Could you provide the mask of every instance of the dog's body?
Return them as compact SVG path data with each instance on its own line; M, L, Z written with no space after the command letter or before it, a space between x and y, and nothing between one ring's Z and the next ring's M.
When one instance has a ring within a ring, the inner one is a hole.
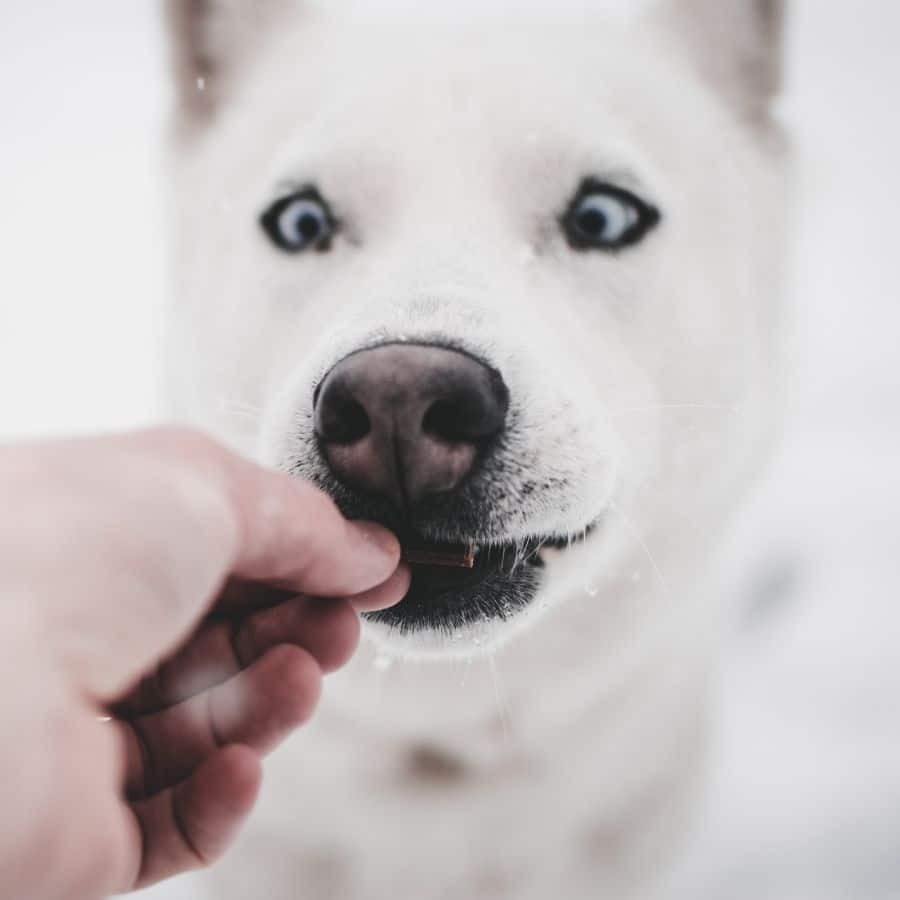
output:
M484 10L427 17L414 7L395 12L288 0L176 0L176 30L183 110L176 140L180 287L172 334L172 397L181 415L265 462L310 477L355 511L350 490L335 481L315 418L318 389L347 356L387 345L453 347L501 372L510 400L502 436L436 517L407 511L408 519L428 539L516 549L532 562L495 563L496 593L467 604L447 602L443 619L401 618L368 624L363 649L348 669L332 680L318 720L273 759L261 811L233 861L215 876L216 896L334 900L641 897L648 893L683 820L702 750L704 702L715 647L716 605L703 577L715 537L761 456L771 421L782 198L780 144L767 112L777 81L777 4L763 0L672 0L632 21L614 21L591 10L519 11L514 22ZM257 223L291 224L289 203L302 204L316 246L277 231L274 247ZM604 213L598 242L579 206L585 197ZM619 246L609 222L627 219Z

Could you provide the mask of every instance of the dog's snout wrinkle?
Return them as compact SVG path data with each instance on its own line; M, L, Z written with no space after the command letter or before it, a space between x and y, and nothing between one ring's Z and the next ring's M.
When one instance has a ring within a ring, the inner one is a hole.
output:
M503 431L509 404L509 393L499 373L470 355L441 347L417 344L392 344L361 351L345 358L325 377L315 401L315 425L322 450L335 476L356 489L388 499L401 510L411 508L427 496L455 490L470 473L480 452Z

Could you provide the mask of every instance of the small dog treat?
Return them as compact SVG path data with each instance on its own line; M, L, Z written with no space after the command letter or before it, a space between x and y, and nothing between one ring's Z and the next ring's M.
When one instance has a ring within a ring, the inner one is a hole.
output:
M415 565L470 569L474 568L475 562L476 549L473 545L463 546L451 546L423 545L415 547L408 547L404 549L403 557L406 562Z

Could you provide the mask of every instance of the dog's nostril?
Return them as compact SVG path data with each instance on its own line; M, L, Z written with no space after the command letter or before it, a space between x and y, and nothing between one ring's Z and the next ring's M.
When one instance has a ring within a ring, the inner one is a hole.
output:
M318 428L319 437L329 443L342 444L350 444L358 442L371 431L371 422L363 406L356 400L351 397L336 397L327 404L319 417Z
M455 396L436 401L427 411L422 424L422 429L425 433L450 443L467 442L477 442L491 436L496 431L496 427L484 407L485 405L477 395L461 393Z
M321 450L333 474L344 484L391 501L399 509L410 509L429 495L446 494L463 484L489 440L503 432L510 396L500 374L475 358L453 350L421 344L389 344L351 354L335 366L325 379L315 406L315 424Z

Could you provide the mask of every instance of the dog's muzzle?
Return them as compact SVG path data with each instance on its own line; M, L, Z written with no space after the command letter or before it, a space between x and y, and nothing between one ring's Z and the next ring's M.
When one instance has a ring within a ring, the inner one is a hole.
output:
M315 396L315 428L321 449L334 476L346 487L389 502L403 516L409 515L428 498L457 491L479 459L502 434L509 406L509 393L500 373L473 357L459 351L420 344L389 344L351 354L335 366L325 378Z
M520 575L509 571L515 554L500 553L499 548L482 548L470 568L442 568L436 561L451 551L451 545L434 541L436 534L455 533L463 543L475 533L471 523L485 516L476 475L491 463L492 453L504 436L511 396L500 372L472 355L449 347L414 343L390 343L352 353L334 366L320 383L313 398L317 444L335 482L329 488L347 516L376 518L397 532L405 548L426 545L431 562L414 562L411 589L401 605L372 617L407 631L426 627L448 630L503 613L507 596L528 600L533 594L531 580L524 591Z

